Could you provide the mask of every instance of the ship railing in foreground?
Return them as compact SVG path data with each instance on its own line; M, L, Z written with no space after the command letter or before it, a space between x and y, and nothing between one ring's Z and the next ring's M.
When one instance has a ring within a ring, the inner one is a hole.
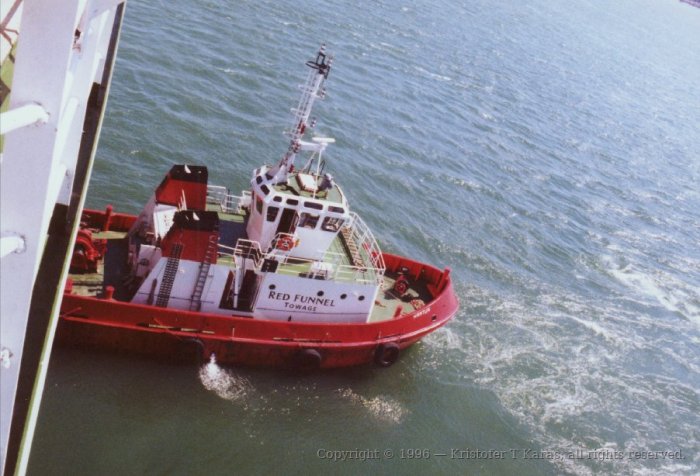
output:
M243 191L241 196L230 194L228 189L225 186L207 185L207 203L219 205L224 213L238 214L242 214L245 209L250 207L252 200L251 191Z
M262 251L258 242L250 240L239 239L235 248L219 244L218 253L220 262L230 261L233 265L236 257L251 260L256 270L294 276L351 283L366 284L381 284L385 270L382 259L382 267L347 264L347 256L341 253L327 252L323 261L291 257L270 252L266 253Z

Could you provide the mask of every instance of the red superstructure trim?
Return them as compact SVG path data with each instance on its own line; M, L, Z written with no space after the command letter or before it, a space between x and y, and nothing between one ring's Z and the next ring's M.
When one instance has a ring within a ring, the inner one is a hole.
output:
M188 209L203 210L206 208L207 185L207 172L205 167L197 166L184 166L178 165L173 166L156 190L155 193L157 203L178 206L183 206L183 196Z
M188 211L176 212L173 225L163 239L161 245L164 257L173 256L173 247L178 244L181 248L180 259L202 262L207 255L209 243L213 242L215 246L219 241L219 220L216 212L198 211ZM215 264L217 260L217 253L210 253L211 264Z
M89 228L103 230L107 222L110 224L108 228L116 230L129 230L137 218L136 216L122 213L112 213L110 210L109 214L104 210L84 209L80 220Z

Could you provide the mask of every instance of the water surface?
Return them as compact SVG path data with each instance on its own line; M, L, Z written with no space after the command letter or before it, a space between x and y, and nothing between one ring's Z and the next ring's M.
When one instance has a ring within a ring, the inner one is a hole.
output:
M328 167L386 250L452 269L462 308L452 323L414 347L389 369L364 368L294 376L278 371L173 365L134 357L60 349L54 352L29 469L31 474L305 474L312 472L402 474L697 474L700 470L700 129L700 10L675 1L620 1L430 2L361 4L222 0L203 2L129 2L114 79L87 206L137 213L172 163L200 163L209 166L211 181L238 190L246 188L253 167L278 161L287 147L281 131L289 125L306 61L322 41L336 54L326 100L316 106L317 133L337 138L326 154Z

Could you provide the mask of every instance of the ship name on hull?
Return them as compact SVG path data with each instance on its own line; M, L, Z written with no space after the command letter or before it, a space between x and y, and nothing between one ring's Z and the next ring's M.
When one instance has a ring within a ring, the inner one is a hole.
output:
M284 293L273 291L269 291L268 299L284 301L284 307L291 310L314 312L318 309L316 306L331 307L335 307L336 305L334 299L298 294L292 295L288 293Z

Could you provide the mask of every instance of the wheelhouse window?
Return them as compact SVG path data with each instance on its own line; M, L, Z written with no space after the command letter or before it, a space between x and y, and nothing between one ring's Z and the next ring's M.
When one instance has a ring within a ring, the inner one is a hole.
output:
M276 219L279 211L279 207L272 206L268 206L266 217L268 222L274 222Z
M341 218L330 217L326 217L323 221L321 226L322 230L332 232L337 232L343 224L344 220Z
M306 201L305 203L304 201L304 207L320 210L324 209L323 208L323 205L318 203Z
M308 213L301 213L299 222L298 226L304 228L308 228L315 229L320 217L319 215L315 215Z

